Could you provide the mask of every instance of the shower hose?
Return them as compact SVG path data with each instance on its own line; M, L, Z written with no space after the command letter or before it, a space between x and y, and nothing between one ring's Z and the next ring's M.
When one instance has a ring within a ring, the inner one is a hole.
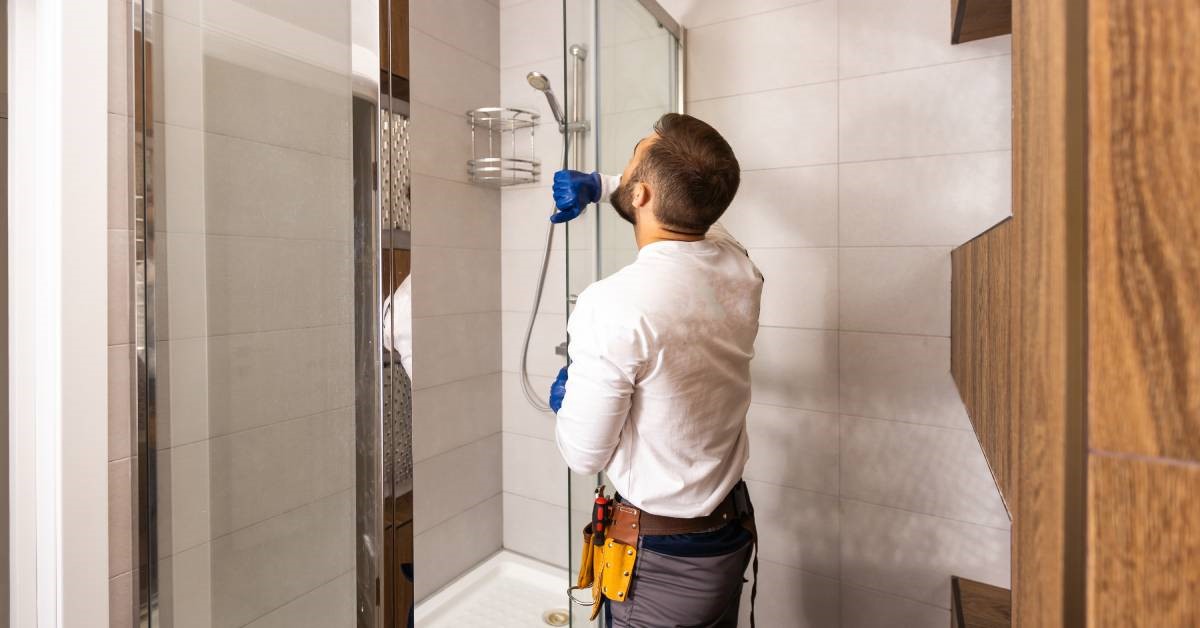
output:
M533 330L538 313L547 273L554 235L554 223L547 222L547 231L544 251L540 267L539 276L534 293L532 306L523 341L520 367L521 381L524 395L529 404L538 410L547 412L551 410L548 404L532 384L529 377L528 366L529 347Z
M539 411L550 412L547 397L537 390L530 381L528 366L529 348L534 327L538 314L547 274L554 236L554 224L547 219L547 229L544 249L530 314L524 336L521 354L520 373L523 393L528 403ZM563 136L562 151L562 169L566 171L569 167L569 158L572 138L565 124L560 124L560 132ZM557 209L552 207L552 214Z

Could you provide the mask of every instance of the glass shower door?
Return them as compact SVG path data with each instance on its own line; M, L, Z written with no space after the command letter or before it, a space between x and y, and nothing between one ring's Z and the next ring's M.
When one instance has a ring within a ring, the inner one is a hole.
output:
M355 445L354 230L352 206L350 0L315 2L268 2L260 0L197 0L182 2L144 0L135 4L136 196L139 395L139 571L142 626L219 628L247 626L348 627L355 624Z
M564 56L568 82L575 79L571 68L582 66L585 73L583 113L590 126L582 135L582 159L571 165L575 169L621 175L637 142L652 131L654 122L665 113L681 110L679 27L670 21L654 0L564 0L565 31ZM604 278L635 260L637 251L632 227L606 203L592 208L581 218L567 223L567 276L568 315L573 307L575 297L594 281ZM584 476L569 472L568 487L571 584L578 573L582 539L581 530L588 522L596 485L607 482L603 475ZM589 608L572 604L571 625L577 627L596 625L588 620ZM574 63L581 46L588 53L585 64ZM568 89L568 102L575 93ZM585 591L576 596L586 599ZM570 111L574 103L565 105Z

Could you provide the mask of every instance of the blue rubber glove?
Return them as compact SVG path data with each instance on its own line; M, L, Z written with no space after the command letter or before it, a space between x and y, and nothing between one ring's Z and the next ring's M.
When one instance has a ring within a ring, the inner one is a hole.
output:
M573 170L561 170L555 173L552 189L557 211L549 218L552 223L562 223L578 217L587 204L599 202L601 195L602 185L599 173L595 172L589 174Z
M566 384L568 376L568 372L567 367L563 367L559 372L557 377L550 389L549 406L557 414L561 406L566 390Z

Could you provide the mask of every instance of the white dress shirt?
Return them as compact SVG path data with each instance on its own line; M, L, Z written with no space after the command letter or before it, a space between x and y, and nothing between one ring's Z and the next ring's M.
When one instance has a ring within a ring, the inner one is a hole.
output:
M590 474L605 470L616 490L630 503L655 515L690 518L710 514L740 480L748 457L746 416L751 397L750 362L757 333L763 278L744 250L719 224L701 242L658 241L641 248L634 263L583 290L568 323L570 364L565 396L556 421L557 444L568 465L576 472Z
M403 368L410 379L413 377L412 362L411 273L402 282L395 292L384 301L383 312L383 330L382 339L385 349L397 351L400 355Z

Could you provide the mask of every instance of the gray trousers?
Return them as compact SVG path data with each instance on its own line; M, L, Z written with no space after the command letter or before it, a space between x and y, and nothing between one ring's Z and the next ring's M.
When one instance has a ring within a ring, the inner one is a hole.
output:
M744 574L751 558L752 544L747 541L744 546L727 553L711 556L671 556L640 547L627 601L611 602L606 605L613 628L736 628Z

